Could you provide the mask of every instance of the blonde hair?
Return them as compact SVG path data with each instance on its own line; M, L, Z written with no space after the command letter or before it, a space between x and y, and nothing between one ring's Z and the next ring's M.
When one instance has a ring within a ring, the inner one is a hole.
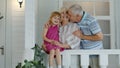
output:
M61 18L61 14L57 11L53 11L55 12L52 12L49 20L49 23L52 24L52 18L55 16L60 16Z
M62 7L60 11L61 15L61 23L62 25L63 17L67 17L65 18L68 19L69 22L69 20L68 16L69 18L68 13L68 8L64 7Z
M67 8L66 7L62 7L60 10L60 12L66 12L67 10Z

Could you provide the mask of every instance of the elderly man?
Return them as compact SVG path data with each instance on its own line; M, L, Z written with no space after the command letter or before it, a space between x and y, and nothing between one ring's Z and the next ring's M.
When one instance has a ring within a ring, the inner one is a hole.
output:
M69 8L68 12L69 18L70 16L70 21L76 23L80 29L80 30L74 32L73 34L78 37L82 39L80 45L81 45L81 49L94 50L103 49L103 42L102 44L103 35L100 27L96 19L92 16L86 12L81 9L83 8L79 5L75 4L76 5L73 5ZM98 61L98 56L90 56L90 67L93 68L99 68L98 63L97 59Z

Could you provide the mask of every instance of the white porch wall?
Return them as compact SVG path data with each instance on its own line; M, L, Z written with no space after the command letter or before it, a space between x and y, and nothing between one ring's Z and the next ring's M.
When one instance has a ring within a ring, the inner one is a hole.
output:
M25 43L25 18L24 11L25 13L24 7L24 3L25 3L23 0L22 8L19 7L19 2L18 4L17 0L12 0L12 14L11 12L12 16L12 39L11 37L12 43L12 47L11 45L12 49L12 68L16 68L14 67L19 63L17 62L22 62L23 55Z
M40 12L39 11L39 0L35 0L35 43L37 43L39 41L37 37L41 34L38 32L39 28L39 17L38 17Z
M11 45L12 49L12 68L16 68L15 67L19 62L23 62L24 59L31 60L33 59L34 53L32 49L30 48L34 47L35 43L35 24L37 21L37 17L38 13L37 15L38 10L37 7L37 2L38 4L37 0L23 0L22 8L19 7L19 2L18 4L17 0L12 0L12 40L11 38L12 42L12 47Z
M37 41L36 42L40 45L42 45L42 36L43 26L48 20L51 12L55 10L56 12L58 9L58 0L38 0L39 5L38 6L38 16L37 16L39 20L38 23L38 25L36 26L38 30L37 30L36 34L37 32L36 36L37 34L36 39Z

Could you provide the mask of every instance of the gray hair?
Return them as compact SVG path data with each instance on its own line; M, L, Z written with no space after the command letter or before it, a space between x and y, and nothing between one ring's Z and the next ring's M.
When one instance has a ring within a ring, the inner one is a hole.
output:
M83 10L81 6L77 4L73 4L75 5L70 6L69 11L70 9L72 13L76 15L76 14L83 15Z

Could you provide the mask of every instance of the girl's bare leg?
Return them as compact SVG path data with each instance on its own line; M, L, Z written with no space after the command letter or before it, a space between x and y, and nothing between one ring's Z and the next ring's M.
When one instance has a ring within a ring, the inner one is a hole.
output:
M53 64L54 66L53 62L55 53L55 50L51 50L49 56L49 62L50 68L53 68Z
M57 49L55 51L57 64L58 64L58 68L61 68L61 58L60 51L61 50Z

